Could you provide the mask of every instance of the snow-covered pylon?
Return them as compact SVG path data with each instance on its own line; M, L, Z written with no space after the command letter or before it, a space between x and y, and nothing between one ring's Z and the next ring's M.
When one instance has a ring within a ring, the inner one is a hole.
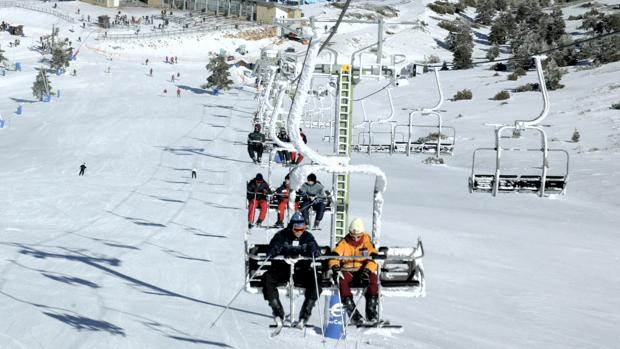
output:
M296 97L293 101L287 124L291 142L299 153L311 161L312 165L297 166L290 174L291 193L289 197L289 207L293 209L295 200L295 193L309 174L315 172L326 172L334 174L364 174L374 176L375 180L373 191L373 212L372 235L373 242L379 247L386 258L384 265L385 272L380 273L380 283L382 288L394 287L404 294L415 297L425 295L425 286L422 262L424 251L420 238L416 247L394 249L381 246L381 240L382 228L381 219L383 211L384 195L387 185L387 177L381 169L373 165L350 165L350 156L324 156L310 148L304 143L298 130L311 82L311 78L321 42L315 28L313 28L313 36L302 69ZM332 231L330 245L335 247L336 241L335 232ZM389 263L387 255L391 256ZM401 273L404 269L407 273Z

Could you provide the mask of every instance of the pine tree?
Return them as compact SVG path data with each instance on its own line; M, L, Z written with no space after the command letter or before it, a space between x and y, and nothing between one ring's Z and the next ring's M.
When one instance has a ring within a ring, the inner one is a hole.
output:
M568 46L574 42L569 34L564 34L556 41L556 45L561 46L567 46L563 49L552 52L551 56L557 63L561 67L576 65L578 60L578 54L576 48L573 46Z
M477 6L475 22L483 25L487 25L491 24L493 18L496 12L493 2L490 0L482 0L478 2Z
M453 52L453 59L454 69L466 69L472 67L472 54L474 45L473 44L473 37L471 29L466 23L461 23L459 27L459 31L455 34L455 46Z
M203 85L205 89L206 88L224 89L228 90L233 82L230 78L229 67L228 63L226 61L226 55L218 54L211 57L209 62L207 65L207 70L211 72L211 74L207 79L207 84Z
M558 66L554 59L551 58L546 61L546 65L544 69L545 77L545 82L547 89L552 90L560 89L564 87L564 85L560 83L563 74L561 69Z
M4 55L4 53L6 51L2 50L1 46L0 45L0 65L1 65L5 62L9 60Z
M514 18L510 12L502 13L494 20L490 30L489 39L492 44L497 44L501 45L506 43L508 37L512 36L516 28L516 24Z
M560 7L555 7L551 14L552 22L552 26L550 29L549 36L552 40L552 42L558 42L562 36L566 34L565 29L566 31L566 25L563 17L563 13Z
M61 41L56 43L52 49L52 57L50 63L50 68L54 70L65 68L69 66L69 62L72 54L72 48L67 45L66 41Z
M494 44L489 50L486 55L486 58L491 61L495 61L493 60L498 57L500 52L499 47L497 44Z
M511 63L515 69L520 67L527 70L532 66L531 55L542 51L545 47L540 41L538 35L535 31L530 30L526 24L524 23L518 25L516 33L511 42L511 52L513 56Z
M35 81L32 87L33 96L40 100L45 96L49 95L53 92L52 87L50 83L48 75L44 69L40 69Z

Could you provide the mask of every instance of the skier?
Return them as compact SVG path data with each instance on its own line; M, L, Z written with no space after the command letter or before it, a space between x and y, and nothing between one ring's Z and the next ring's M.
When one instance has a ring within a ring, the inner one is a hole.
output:
M313 208L316 214L313 229L319 229L319 224L323 217L326 205L327 195L323 185L319 182L318 182L315 174L313 172L307 176L307 181L300 187L301 201L301 211L307 225L310 225L309 216L309 212L310 208Z
M164 95L167 95L167 89L164 89L163 92Z
M348 314L350 323L354 325L358 325L363 323L363 318L356 308L350 286L352 282L360 284L366 288L365 296L366 300L366 307L365 312L367 321L375 324L378 320L378 296L379 292L377 271L378 267L376 263L370 259L344 260L331 259L328 264L330 268L334 282L338 286L342 303ZM336 246L334 251L337 255L342 256L371 257L378 253L372 242L369 234L365 231L363 222L360 218L356 218L350 223L349 232Z
M171 82L175 82L175 77L173 73L171 76Z
M275 194L278 201L278 210L277 214L278 214L277 220L274 227L283 228L284 226L283 221L285 212L288 207L289 196L290 190L290 178L288 174L285 177L284 181L281 186L276 189ZM295 210L297 211L299 207L298 203L295 201Z
M166 63L170 62L168 60L168 56L165 56L165 63Z
M148 57L146 60L145 58L145 65L148 65L149 61Z
M181 92L180 88L177 88L177 92L176 90L177 93L177 97L180 98L181 96Z
M153 77L152 76L153 74L153 70L151 67L149 71L149 76Z
M193 168L191 172L191 176L193 179L197 178L197 172L195 168Z
M270 194L271 190L268 183L264 181L263 177L261 173L257 173L254 179L250 180L247 185L248 213L248 228L253 228L254 222L255 212L257 208L260 209L258 220L256 222L257 227L261 225L265 218L268 210L268 206L267 195Z
M288 226L276 233L270 242L267 254L271 257L279 256L292 257L300 256L309 257L319 257L319 248L313 235L307 231L304 219L300 213L296 212L292 217ZM285 263L272 263L264 274L263 283L263 295L272 310L275 322L278 328L282 327L285 314L279 296L277 288L278 284L289 280L290 267ZM296 263L294 278L295 282L302 284L305 289L304 300L296 327L303 328L310 317L316 301L321 292L321 283L315 283L316 277L311 266L311 260L304 260Z
M180 72L176 72L178 73L176 75L177 79L180 78Z
M85 162L80 166L79 176L84 176L86 167Z
M261 161L264 145L265 140L265 135L260 132L261 128L260 124L256 124L254 127L254 131L248 135L248 147L247 149L250 156L254 163L260 163Z
M286 165L290 163L291 161L291 156L288 150L279 150L278 153L280 159L282 163L282 164ZM286 128L281 128L278 135L278 139L283 142L288 143L290 142L290 139L285 129Z

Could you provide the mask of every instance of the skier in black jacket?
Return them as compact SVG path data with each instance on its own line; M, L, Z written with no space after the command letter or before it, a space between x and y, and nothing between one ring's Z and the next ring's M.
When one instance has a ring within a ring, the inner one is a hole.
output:
M260 124L256 124L253 132L248 135L248 144L247 148L249 156L250 156L254 163L260 163L262 156L263 152L264 144L266 140L265 135L260 132L261 128Z
M85 172L86 167L87 168L85 164L85 162L81 165L80 166L79 176L83 176Z
M292 217L288 226L276 233L270 242L268 253L270 257L280 256L291 257L303 256L308 257L317 257L320 253L319 248L312 234L306 230L306 225L303 217L298 211ZM290 268L288 264L280 261L274 261L264 275L263 282L263 292L264 298L272 309L277 326L281 326L285 315L284 310L280 301L277 288L278 283L289 281ZM296 263L294 277L295 282L303 285L305 289L304 300L300 313L298 327L304 327L311 315L312 310L321 292L321 286L319 282L315 283L317 277L311 265L312 260L304 260Z

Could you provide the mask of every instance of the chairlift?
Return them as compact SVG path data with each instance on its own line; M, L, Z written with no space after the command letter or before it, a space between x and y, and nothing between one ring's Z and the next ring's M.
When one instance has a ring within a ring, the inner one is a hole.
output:
M387 116L376 120L368 120L366 113L364 104L362 104L362 109L365 121L353 127L356 128L362 128L367 127L367 131L359 131L357 139L357 143L353 145L352 149L357 152L365 152L369 154L372 152L391 152L392 147L391 140L394 136L392 134L392 126L389 124L393 123L393 118L395 114L394 105L391 92L391 88L387 88L386 92L389 100L390 112ZM381 131L373 130L373 125L384 125L386 124L390 125L390 131ZM380 142L380 139L384 139L383 135L388 135L389 137L387 142Z
M547 135L541 123L549 113L549 101L542 68L541 60L546 59L546 56L534 56L541 91L543 99L543 108L539 116L532 120L517 120L514 125L504 125L492 124L495 128L495 148L476 148L472 157L472 168L469 180L469 191L491 193L494 197L498 193L511 193L515 192L526 193L535 193L542 197L546 194L564 194L568 183L569 167L569 155L567 151L562 149L549 149ZM501 159L503 152L519 152L532 153L541 152L541 164L539 173L524 173L524 169L517 173L505 174L501 172ZM519 148L505 147L501 145L502 133L506 130L513 130L519 132L531 129L540 135L540 148ZM493 152L495 159L494 173L478 172L476 164L477 155L484 152ZM548 156L552 154L563 154L565 166L560 166L560 171L551 175L549 174L550 160Z
M309 47L307 61L304 65L304 72L301 74L299 100L294 100L288 117L287 126L293 144L298 152L304 153L315 165L299 165L290 172L290 184L289 207L293 207L296 199L296 191L308 174L326 172L334 175L334 184L338 183L336 177L343 174L369 174L374 176L372 222L372 239L379 252L380 257L377 261L380 267L378 271L380 292L379 305L379 319L382 314L382 299L386 296L404 296L416 297L425 295L425 284L423 264L424 248L419 238L415 247L399 248L385 247L381 245L381 221L386 183L385 174L377 167L370 165L349 165L349 158L340 156L332 157L321 155L304 144L298 133L292 133L298 128L307 92L310 84L309 69L314 69L314 61L318 52L318 40L314 40ZM266 255L268 245L249 242L249 230L244 237L245 269L245 291L256 293L260 290L265 272L264 267L279 262L287 263L290 268L290 280L278 286L279 291L288 293L291 306L289 316L292 320L295 316L294 299L301 285L296 283L294 266L301 258L285 259L278 257L271 258ZM338 292L327 277L327 259L339 258L332 256L322 256L318 258L312 258L318 281L316 282L326 286L322 293ZM346 215L339 211L337 215L332 215L332 222L329 237L329 247L324 245L321 251L326 252L335 246L338 239L344 236L336 236L336 232L342 232L341 224L346 223ZM348 204L341 194L349 188L337 186L339 202L334 202L336 208ZM317 234L317 238L325 237L325 234Z
M383 198L383 192L385 188L385 178L373 171L374 166L361 166L357 169L352 166L346 166L337 170L352 173L375 175L372 228L371 237L378 251L378 256L374 257L375 262L379 265L378 276L380 291L379 317L381 318L383 297L424 297L426 284L423 265L424 249L421 239L417 240L415 247L389 247L381 245L381 217ZM259 293L262 287L265 268L276 263L288 263L291 269L291 275L289 280L278 285L278 289L289 297L291 307L289 316L294 317L294 300L296 295L302 295L303 285L295 280L294 275L295 271L294 264L301 260L307 260L312 258L285 259L281 257L267 258L268 244L256 244L249 241L250 234L246 234L244 243L245 251L245 290L250 293ZM316 258L312 266L316 268L318 281L323 290L322 295L328 295L338 291L328 274L328 260L333 259L354 259L360 257L341 257L327 254L337 244L335 224L335 219L333 215L329 238L329 245L319 242L320 238L327 236L320 233L314 235L321 248L322 255ZM291 190L289 198L289 208L297 199L295 192L302 185L300 178L304 178L309 173L316 173L325 172L334 173L334 169L319 165L303 165L295 168L291 173ZM352 284L353 290L363 291L362 285ZM277 209L277 201L269 205Z
M400 125L394 125L394 132L391 133L393 137L400 133L396 131L400 128L407 128L407 134L406 141L399 141L394 138L392 140L392 152L397 153L404 153L408 156L412 153L433 153L439 158L442 154L447 155L452 155L455 142L455 128L450 126L443 126L441 114L436 112L413 111L409 113L409 120L408 124ZM413 117L416 113L422 116L428 115L436 117L437 121L436 125L422 125L413 123ZM416 139L412 139L413 134L413 130L430 130L429 134Z

